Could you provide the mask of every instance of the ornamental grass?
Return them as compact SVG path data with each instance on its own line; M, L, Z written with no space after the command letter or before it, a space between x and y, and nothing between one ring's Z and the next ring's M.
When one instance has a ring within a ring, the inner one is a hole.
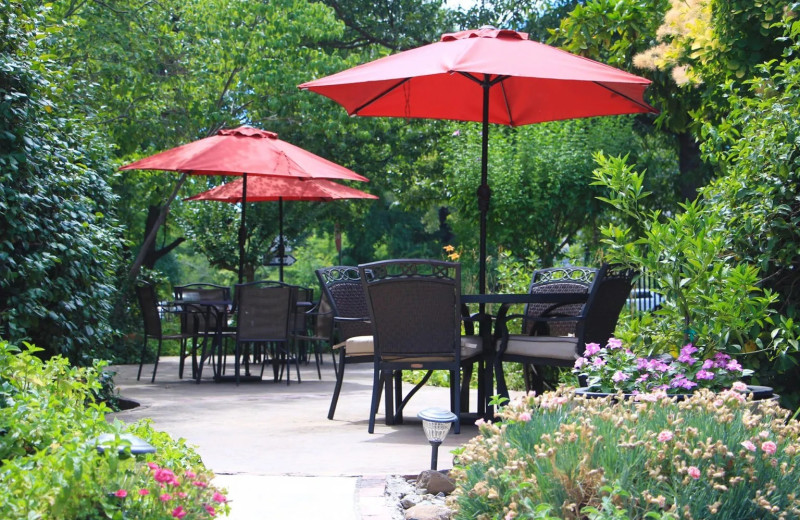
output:
M798 487L800 476L800 424L773 400L755 402L737 391L712 392L704 388L680 403L665 393L641 395L627 402L621 395L599 399L587 399L564 387L555 392L518 398L497 412L502 422L481 422L479 435L458 450L453 474L458 486L451 499L455 519L591 519L688 519L760 520L800 518Z

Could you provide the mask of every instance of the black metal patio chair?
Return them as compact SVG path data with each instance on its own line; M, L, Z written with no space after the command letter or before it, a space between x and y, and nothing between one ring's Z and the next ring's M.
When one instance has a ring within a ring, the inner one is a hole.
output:
M587 343L605 344L614 332L620 313L630 292L636 273L630 270L604 264L596 273L589 289L586 304L569 304L542 309L539 316L525 316L526 320L538 335L520 334L509 334L508 319L517 317L506 315L508 307L503 305L498 314L495 334L498 339L497 355L494 364L498 395L509 397L503 369L503 362L516 362L552 366L573 366L576 359L581 356ZM571 289L563 288L559 292L578 292L585 285L581 282ZM577 315L572 312L576 305L581 307Z
M386 419L388 424L402 422L403 409L412 397L429 379L433 370L448 370L450 375L450 409L458 416L461 412L461 370L463 365L477 363L483 360L481 344L472 343L462 346L461 325L461 271L458 263L419 259L403 259L370 263L359 266L361 281L366 296L374 340L374 364L373 391L368 430L372 434L382 391L385 386ZM428 372L404 397L402 393L402 374L403 370L423 370ZM460 432L460 421L456 420L454 427L455 434Z

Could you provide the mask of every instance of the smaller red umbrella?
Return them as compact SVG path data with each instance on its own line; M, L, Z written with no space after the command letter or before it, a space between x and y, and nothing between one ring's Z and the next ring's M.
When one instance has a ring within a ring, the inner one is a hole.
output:
M279 205L279 247L278 251L280 274L280 280L283 281L284 250L283 227L283 200L308 201L329 201L343 199L378 199L377 196L346 186L331 181L320 179L307 180L288 177L273 177L257 176L250 179L247 184L246 202L255 202L278 201ZM234 203L241 203L245 201L244 192L244 179L238 179L185 199L189 201L207 200Z

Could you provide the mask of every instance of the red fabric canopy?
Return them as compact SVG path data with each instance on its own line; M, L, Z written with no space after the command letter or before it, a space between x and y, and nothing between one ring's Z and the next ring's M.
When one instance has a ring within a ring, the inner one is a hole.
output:
M178 171L198 175L263 175L303 178L319 178L367 181L368 179L321 157L279 139L276 133L262 130L247 126L242 126L234 129L222 129L215 135L167 150L123 166L122 170L137 169Z
M527 39L527 34L508 30L481 29L443 35L441 41L376 60L299 86L330 98L344 106L351 115L447 119L467 121L483 121L483 81L494 82L489 101L489 122L514 126L557 120L629 113L656 112L642 97L650 81L598 62Z
M282 177L255 176L248 179L247 188L247 202L276 201L280 200L291 201L328 201L340 199L377 199L377 196L327 180L304 180ZM207 200L234 203L241 203L243 198L243 179L238 179L186 199L190 201Z

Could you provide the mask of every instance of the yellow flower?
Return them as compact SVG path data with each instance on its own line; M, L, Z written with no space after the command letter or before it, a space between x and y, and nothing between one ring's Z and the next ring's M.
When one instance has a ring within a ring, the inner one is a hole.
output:
M447 245L443 247L443 248L445 252L450 253L454 251L455 250L454 246L450 245Z
M454 252L450 254L449 253L448 258L452 260L456 260L460 258L460 254L456 252Z

